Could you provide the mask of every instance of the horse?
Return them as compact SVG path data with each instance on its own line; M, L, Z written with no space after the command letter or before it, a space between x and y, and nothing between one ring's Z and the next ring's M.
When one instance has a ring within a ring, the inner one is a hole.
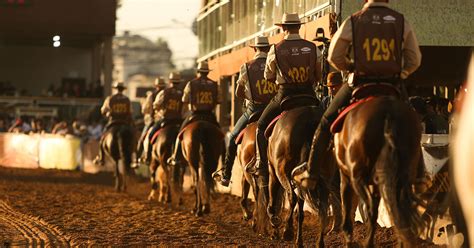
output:
M412 188L417 172L420 157L421 123L415 112L404 102L392 96L377 96L368 101L364 101L347 113L341 131L334 135L335 154L339 166L341 178L341 194L343 210L343 229L347 246L353 243L352 233L353 229L353 222L352 213L356 206L355 196L358 196L364 223L368 223L368 235L363 244L365 246L372 246L374 242L374 236L380 198L384 200L387 209L399 237L399 242L409 247L414 245L420 230L424 227L424 223L414 204L416 200Z
M456 128L451 151L454 161L452 170L453 172L453 185L455 189L455 196L460 208L457 208L458 215L456 221L456 225L462 232L464 236L464 244L466 248L474 242L474 201L472 197L474 193L474 187L471 180L474 176L474 169L472 165L472 156L471 152L474 139L474 133L471 126L474 120L474 109L471 107L474 103L474 96L472 93L474 90L474 53L472 54L469 72L469 76L465 90L459 94L461 98L459 102L461 105L455 107L461 107L460 113L455 117L459 117L456 124Z
M151 174L150 178L152 187L147 200L155 200L156 189L159 192L158 201L164 203L170 203L172 199L171 200L172 191L176 197L177 196L178 205L182 203L182 186L184 171L184 167L179 165L171 166L167 163L168 158L172 155L174 144L179 132L179 124L173 123L169 123L159 130L156 133L153 138L154 142L152 156L149 170ZM159 191L158 188L158 182L159 184Z
M135 134L133 128L129 125L117 123L118 124L113 124L110 128L104 135L101 149L104 151L104 155L108 156L115 164L115 170L114 174L115 180L115 188L117 192L122 192L126 191L127 185L127 174L130 172L132 159L132 154L134 150Z
M197 217L210 213L210 199L211 189L214 190L214 181L211 174L217 169L219 158L221 156L225 146L224 141L224 136L220 129L216 124L203 120L195 120L189 124L180 132L179 136L181 140L182 153L189 166L194 184L195 198L195 205L192 211Z
M312 208L319 213L320 230L317 240L317 244L322 247L324 243L323 237L325 228L328 224L327 218L330 189L327 185L318 185L315 190L310 191L304 191L298 187L292 181L292 171L300 164L307 160L311 146L312 138L314 132L322 116L323 112L321 108L314 106L304 106L292 109L288 111L277 121L269 138L268 156L269 166L269 201L267 209L271 224L274 230L272 237L278 238L278 233L281 222L281 209L284 203L285 195L289 202L289 212L286 218L283 234L284 240L289 241L294 239L293 213L296 205L298 206L297 215L297 234L295 242L298 247L303 247L302 228L304 217L304 207L305 198ZM334 178L337 172L337 168L333 162L322 172L321 177ZM328 156L332 155L328 150ZM330 180L324 181L329 183Z
M252 219L252 226L253 230L259 233L266 233L266 224L258 225L258 223L266 223L266 210L262 213L258 213L258 206L259 202L257 198L261 197L255 176L249 172L249 169L253 167L256 161L256 135L257 123L253 122L248 124L241 135L241 139L237 155L240 166L241 165L243 174L241 182L242 193L240 203L243 214L243 219L247 221ZM249 208L248 203L248 196L251 188L255 199L255 205L252 213ZM263 219L262 221L258 221L259 217Z

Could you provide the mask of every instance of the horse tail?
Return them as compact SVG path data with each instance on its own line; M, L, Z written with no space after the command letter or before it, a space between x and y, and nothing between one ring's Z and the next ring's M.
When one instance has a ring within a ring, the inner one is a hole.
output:
M132 156L132 131L127 127L121 127L117 136L119 154L121 159L122 159L125 167L124 169L128 170L131 168Z
M423 226L423 222L420 215L417 211L415 203L416 199L411 190L411 184L407 177L407 169L402 167L400 160L400 150L396 138L397 136L395 122L389 113L385 118L384 129L384 139L385 141L375 165L375 176L374 180L378 186L379 191L392 220L400 235L406 240L414 240L418 235Z
M212 191L213 191L215 187L215 183L212 177L212 173L216 170L217 166L218 160L216 160L214 156L213 149L217 149L217 147L213 148L212 142L216 140L215 137L213 138L214 127L209 126L206 128L201 128L199 131L200 149L199 147L200 161L200 167L199 165L200 174L205 183L206 184L202 186ZM218 146L222 145L219 142Z

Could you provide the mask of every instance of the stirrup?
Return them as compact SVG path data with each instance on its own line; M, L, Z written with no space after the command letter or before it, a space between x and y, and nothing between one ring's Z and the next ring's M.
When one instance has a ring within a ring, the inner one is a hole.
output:
M167 163L172 166L174 166L178 164L178 162L176 158L172 156L173 157L171 157L167 159Z
M104 160L98 157L97 157L93 160L93 164L103 166L105 165L105 162L103 161Z
M305 189L309 189L311 190L315 188L317 183L315 178L313 178L309 172L307 167L307 163L306 162L302 164L293 169L292 173L291 174L292 179L295 183L297 185Z

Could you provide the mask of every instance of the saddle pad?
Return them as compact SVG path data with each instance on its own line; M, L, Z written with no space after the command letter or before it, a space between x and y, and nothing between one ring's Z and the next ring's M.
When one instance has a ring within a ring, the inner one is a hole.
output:
M280 118L287 112L285 111L280 114L281 115L276 116L268 126L266 129L264 134L267 139L271 136L273 130L275 125Z
M330 131L333 133L337 133L341 131L345 118L349 112L361 104L369 101L375 98L376 97L369 97L357 101L351 104L347 107L340 113L339 114L337 118L333 123L331 126Z
M161 129L158 129L152 137L151 142L150 140L151 144L154 144L159 134L163 128L159 128Z

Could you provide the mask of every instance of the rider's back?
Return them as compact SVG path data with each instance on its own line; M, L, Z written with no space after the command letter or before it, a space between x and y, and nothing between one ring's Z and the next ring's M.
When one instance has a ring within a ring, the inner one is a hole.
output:
M213 81L206 77L199 77L194 79L189 82L190 92L190 102L192 111L199 111L208 112L213 111L218 103L218 88L217 83Z
M131 104L129 98L121 93L117 93L113 95L112 95L109 100L109 117L112 122L118 121L123 122L127 122L131 120Z

